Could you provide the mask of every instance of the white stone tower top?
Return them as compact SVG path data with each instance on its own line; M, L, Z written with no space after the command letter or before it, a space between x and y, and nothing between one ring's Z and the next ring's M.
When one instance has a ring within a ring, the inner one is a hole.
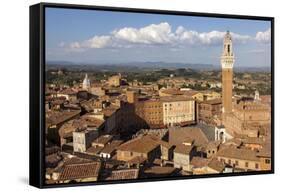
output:
M224 36L224 41L223 50L221 58L221 64L222 68L228 68L232 69L233 68L234 60L234 56L232 43L232 39L231 35L229 31L227 31L225 37Z
M85 77L82 84L83 89L88 90L89 89L91 84L90 83L90 78L89 80L88 76L86 72Z
M255 92L254 100L256 101L260 101L259 91L257 89Z

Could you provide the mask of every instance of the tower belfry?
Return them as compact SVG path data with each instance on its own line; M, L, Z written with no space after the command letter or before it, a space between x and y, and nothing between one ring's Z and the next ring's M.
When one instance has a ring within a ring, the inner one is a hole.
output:
M91 85L89 77L88 79L88 74L85 74L85 77L82 84L82 88L85 90L89 90L89 89Z
M233 79L233 71L234 57L232 41L232 38L229 31L227 31L225 37L224 35L223 47L223 51L221 57L222 77L222 102L223 106L222 111L224 113L228 113L232 112L232 99Z

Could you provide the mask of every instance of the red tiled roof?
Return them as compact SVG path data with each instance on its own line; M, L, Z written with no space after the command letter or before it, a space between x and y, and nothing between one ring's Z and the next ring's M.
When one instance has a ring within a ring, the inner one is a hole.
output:
M74 117L79 115L81 111L80 110L76 110L68 111L64 110L66 111L51 111L46 113L46 122L49 124L53 125L57 125L67 121Z
M257 156L257 152L252 150L246 149L240 149L229 147L228 148L224 148L218 151L217 156L222 157L237 159L248 160L255 161L259 161L258 157Z
M176 145L176 147L174 151L176 153L187 154L191 153L190 152L193 148L193 146L186 145L180 144L181 145Z
M99 162L91 162L89 163L77 164L67 165L63 168L62 172L59 178L61 180L70 180L81 179L85 178L98 177L100 169L100 165L101 166Z
M105 179L107 180L116 180L133 179L137 179L139 174L139 169L125 169L123 170L115 170L111 172L110 176Z
M207 158L197 157L193 157L190 163L191 163L191 166L192 164L194 168L199 168L207 166L207 164L208 164L210 160L206 159Z
M146 159L146 158L139 156L137 156L128 161L129 164L141 164L145 163Z
M190 101L194 100L192 97L183 95L178 95L180 96L168 96L162 97L159 99L163 102L168 102L183 101Z
M209 162L208 167L215 170L219 172L222 172L224 170L225 166L225 164L223 162L219 161L218 160L214 158L215 159L213 159Z
M60 92L58 93L60 94L73 95L77 93L77 91L75 91L72 89L65 89Z
M204 145L208 143L208 139L201 129L196 127L184 127L180 128L170 128L169 131L169 143L173 145L177 145L181 144L187 140L188 139L194 139L194 143L196 146L200 146Z
M118 150L126 151L130 151L142 153L147 153L151 151L157 147L161 145L160 144L157 140L152 139L150 136L146 136L142 137L136 138L125 143L120 146L119 146Z

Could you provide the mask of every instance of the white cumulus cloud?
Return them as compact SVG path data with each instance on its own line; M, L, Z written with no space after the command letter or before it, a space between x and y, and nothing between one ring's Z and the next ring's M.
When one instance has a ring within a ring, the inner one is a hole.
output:
M271 41L271 29L269 28L268 30L260 32L257 32L256 35L255 39L259 42L264 43L270 43Z
M178 26L173 32L171 25L165 21L161 23L148 25L141 28L126 27L119 29L114 30L107 35L93 36L92 38L79 42L73 42L67 45L63 44L69 48L67 49L82 50L90 49L107 48L130 48L136 46L149 46L164 45L169 46L173 48L178 48L191 45L194 46L218 45L221 44L225 34L225 31L218 31L214 30L209 32L200 32L193 30L188 30L182 26ZM271 32L270 29L264 32L258 32L255 37L253 37L236 33L231 33L235 44L244 43L254 40L260 42L266 42L270 41L270 34Z
M181 26L177 28L176 33L178 39L184 43L192 44L207 45L214 45L221 44L223 39L225 35L225 32L217 31L216 30L208 32L204 32L200 33L196 31L190 30L185 29L185 28ZM232 36L236 44L237 43L245 43L250 40L251 40L251 37L247 35L242 35L235 33L231 33Z
M114 38L132 43L149 44L166 44L171 43L174 37L174 35L171 30L171 26L166 22L162 22L164 23L156 24L152 24L139 29L133 28L124 28L117 30L113 31L112 34Z
M108 46L111 42L111 36L94 36L94 37L88 40L83 43L83 47L96 48L104 48Z

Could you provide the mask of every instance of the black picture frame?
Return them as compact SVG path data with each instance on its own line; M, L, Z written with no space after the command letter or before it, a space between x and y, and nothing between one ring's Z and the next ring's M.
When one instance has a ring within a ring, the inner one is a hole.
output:
M190 179L199 178L222 177L251 175L268 174L274 173L274 102L274 17L267 17L243 15L222 14L212 13L203 13L193 12L144 9L113 7L82 5L48 3L40 3L35 5L30 6L30 69L30 101L29 99L30 105L29 151L29 184L39 188L65 187L74 186L94 185L124 183L147 182L169 180ZM98 10L120 12L147 13L158 14L192 16L205 17L242 19L267 21L271 22L271 80L272 84L271 93L271 136L271 151L272 155L271 170L265 171L259 171L219 174L193 175L187 176L141 179L127 180L105 181L78 183L56 184L44 184L45 176L44 164L45 154L44 148L45 140L45 108L44 104L45 86L45 46L46 42L45 35L45 8L61 8L87 10Z

